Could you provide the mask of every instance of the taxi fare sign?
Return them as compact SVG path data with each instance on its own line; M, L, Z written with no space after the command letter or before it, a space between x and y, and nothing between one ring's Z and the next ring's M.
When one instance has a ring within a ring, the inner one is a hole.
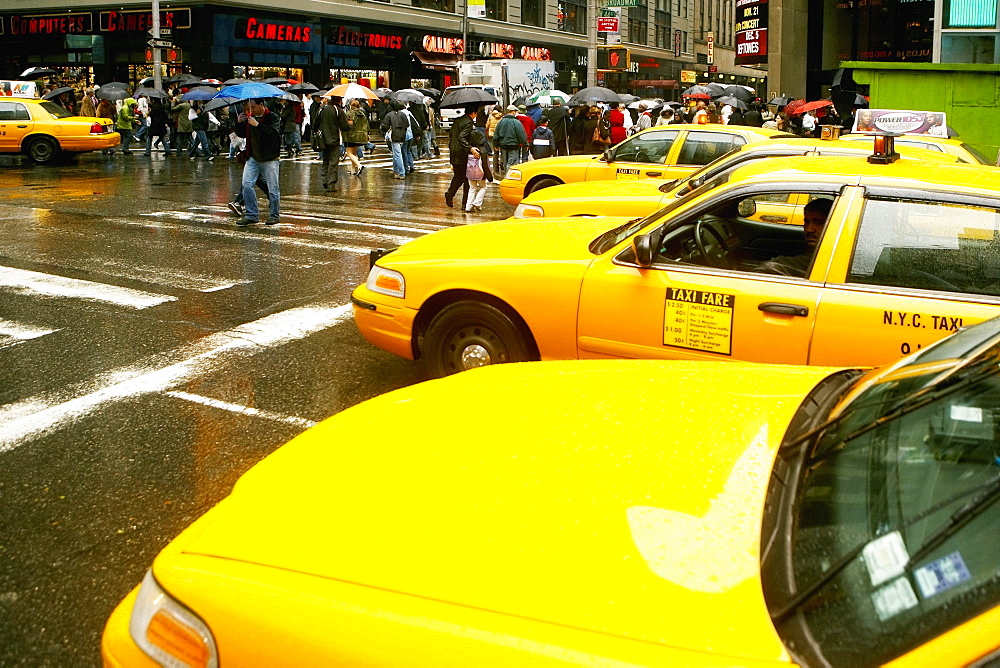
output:
M668 288L665 301L664 330L664 345L727 355L731 355L731 349L735 295L686 289Z

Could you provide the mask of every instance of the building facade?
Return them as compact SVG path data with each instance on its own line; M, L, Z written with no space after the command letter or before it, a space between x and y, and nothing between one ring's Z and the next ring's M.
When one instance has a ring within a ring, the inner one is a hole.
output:
M174 48L164 51L164 74L187 72L218 79L281 76L322 85L328 82L359 81L373 88L444 87L457 83L457 63L460 59L513 58L556 61L557 86L569 93L586 85L588 66L588 31L596 32L596 19L586 0L485 0L485 18L462 19L466 0L345 0L341 2L297 1L281 5L252 0L239 4L160 4L160 24ZM0 13L0 78L14 78L30 66L56 69L60 82L102 83L113 80L134 83L153 73L148 42L152 19L150 3L86 4L78 1L8 0ZM680 91L693 83L710 80L759 86L763 96L765 71L735 65L732 30L733 0L641 0L642 5L621 9L621 41L632 50L631 66L627 71L598 73L598 83L643 97L679 98ZM708 32L716 35L713 54L708 47Z

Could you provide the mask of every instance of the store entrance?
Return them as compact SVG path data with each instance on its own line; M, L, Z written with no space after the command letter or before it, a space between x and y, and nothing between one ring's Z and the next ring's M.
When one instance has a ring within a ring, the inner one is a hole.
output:
M270 78L278 77L287 79L293 83L303 82L305 79L304 68L288 67L274 65L272 66L233 66L233 77L238 78L264 80Z

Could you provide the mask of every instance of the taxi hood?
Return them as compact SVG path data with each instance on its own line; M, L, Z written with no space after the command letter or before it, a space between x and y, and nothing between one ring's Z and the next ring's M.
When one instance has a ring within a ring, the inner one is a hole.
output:
M388 393L344 411L299 436L243 475L230 496L173 542L158 558L153 571L166 588L184 576L184 558L218 557L220 575L233 560L599 633L718 655L780 661L788 658L767 614L759 574L760 521L774 453L799 402L830 369L738 363L615 361L513 363L478 369Z
M600 234L627 221L627 217L572 217L531 220L510 219L445 229L412 240L379 261L379 265L390 266L397 260L418 260L422 258L446 257L450 259L485 258L501 260L510 258L548 260L577 259L593 259L587 247Z
M662 198L666 193L658 188L666 183L675 183L675 180L649 179L621 180L587 181L557 185L538 191L538 198L544 201L559 200L589 200L609 198L619 198L648 197L655 200ZM535 203L532 198L536 195L532 193L521 201L530 204Z

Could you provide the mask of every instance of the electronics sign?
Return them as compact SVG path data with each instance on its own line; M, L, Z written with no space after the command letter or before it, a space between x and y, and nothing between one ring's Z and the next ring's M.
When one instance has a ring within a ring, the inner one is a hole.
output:
M737 0L735 12L736 19L735 26L736 50L735 65L750 65L767 63L767 41L768 9L767 0Z

